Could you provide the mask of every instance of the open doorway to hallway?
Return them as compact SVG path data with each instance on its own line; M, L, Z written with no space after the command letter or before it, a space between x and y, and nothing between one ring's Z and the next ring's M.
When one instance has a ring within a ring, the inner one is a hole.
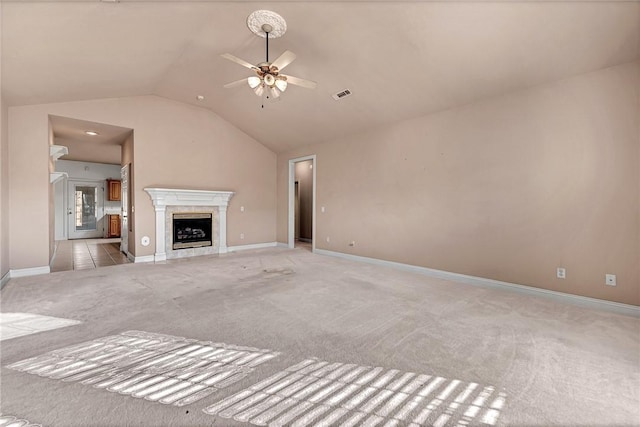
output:
M305 249L311 251L314 249L315 219L315 178L316 174L315 165L315 155L290 160L289 167L289 247L296 247Z
M54 229L52 233L55 243L50 268L54 271L91 268L128 262L128 234L130 225L127 220L130 200L129 194L130 168L133 158L133 129L59 116L50 116L52 144L66 154L56 158L54 166L58 179L54 184ZM125 186L122 185L122 174L126 169ZM123 245L121 235L127 240Z

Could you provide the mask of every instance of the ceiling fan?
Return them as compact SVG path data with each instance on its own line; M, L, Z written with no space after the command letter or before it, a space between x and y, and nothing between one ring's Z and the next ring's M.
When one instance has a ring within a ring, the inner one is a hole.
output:
M247 83L257 96L261 96L265 95L273 100L277 100L280 96L281 92L284 92L289 84L295 85L310 89L315 89L317 85L316 82L288 75L282 74L281 71L295 59L296 55L292 52L288 50L283 53L276 59L272 62L269 62L269 34L274 32L274 27L272 24L280 25L280 28L275 28L275 32L277 37L281 36L286 29L283 18L273 12L267 11L256 11L249 17L248 22L249 27L255 34L266 38L266 61L254 65L231 54L227 53L220 55L224 58L254 71L255 75L223 85L226 88L232 88ZM268 17L271 22L262 23L257 27L256 16L260 18Z

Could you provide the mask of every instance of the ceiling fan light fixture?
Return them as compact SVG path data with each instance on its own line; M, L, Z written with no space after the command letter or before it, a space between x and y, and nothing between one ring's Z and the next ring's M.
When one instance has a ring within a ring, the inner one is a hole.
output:
M276 80L274 76L270 74L266 74L264 77L264 80L265 84L271 87L273 87L276 82Z
M247 24L250 30L259 37L264 37L266 41L266 60L255 65L228 53L222 54L223 58L252 70L256 74L245 79L241 79L224 85L225 88L232 88L247 83L257 96L261 97L266 94L266 98L279 99L281 94L286 90L289 84L313 89L317 86L316 82L299 78L293 76L281 74L282 70L295 60L296 56L293 52L287 50L281 54L273 61L269 61L269 39L281 37L286 30L286 23L282 17L274 12L263 10L256 10L247 19Z
M286 80L277 79L275 83L275 86L282 92L284 92L285 91L287 87L287 83Z
M254 89L257 87L261 84L261 80L259 77L255 76L252 76L247 79L247 82L250 87L250 88Z

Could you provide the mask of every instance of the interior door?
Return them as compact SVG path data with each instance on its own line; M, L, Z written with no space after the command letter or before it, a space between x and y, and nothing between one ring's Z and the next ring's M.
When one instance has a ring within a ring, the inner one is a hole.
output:
M129 171L130 163L121 168L121 210L122 208L121 217L121 241L120 248L121 252L128 254L128 192Z
M92 238L99 238L104 236L104 191L102 182L82 181L75 181L69 180L68 185L69 202L68 207L68 220L69 239Z

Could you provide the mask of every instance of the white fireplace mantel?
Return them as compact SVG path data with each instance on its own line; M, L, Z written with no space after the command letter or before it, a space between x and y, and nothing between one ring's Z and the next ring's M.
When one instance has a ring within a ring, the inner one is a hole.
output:
M166 260L166 239L165 224L166 206L206 206L218 208L219 230L219 253L225 253L228 251L226 241L226 214L229 201L235 192L225 191L193 190L183 189L151 188L143 189L150 195L155 209L156 217L156 236L155 240L156 246L156 251L154 257L155 261L161 261Z

